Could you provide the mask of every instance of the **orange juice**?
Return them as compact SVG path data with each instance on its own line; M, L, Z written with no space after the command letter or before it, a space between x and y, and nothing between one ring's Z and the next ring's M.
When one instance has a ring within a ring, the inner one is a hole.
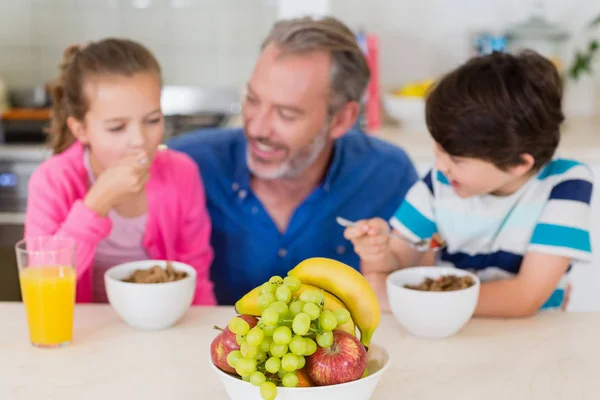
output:
M58 346L69 343L72 338L74 305L75 301L76 275L75 271L72 267L62 266L36 266L23 269L20 274L20 282L23 299L26 309L31 343L35 345L46 347Z

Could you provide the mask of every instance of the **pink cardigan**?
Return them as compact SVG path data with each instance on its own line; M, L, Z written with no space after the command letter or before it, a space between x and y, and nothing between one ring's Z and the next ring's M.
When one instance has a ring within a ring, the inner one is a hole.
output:
M147 184L148 202L148 218L143 245L151 258L184 262L197 269L197 285L193 305L215 305L216 301L210 276L210 268L214 255L210 242L211 222L206 208L203 184L196 164L183 153L166 149L157 151L150 172L150 178ZM52 157L41 165L30 178L25 227L25 237L56 235L74 238L77 243L77 302L92 302L92 269L95 250L99 242L110 234L111 228L111 219L102 217L84 205L83 200L88 190L89 183L83 159L83 145L77 142L61 154Z

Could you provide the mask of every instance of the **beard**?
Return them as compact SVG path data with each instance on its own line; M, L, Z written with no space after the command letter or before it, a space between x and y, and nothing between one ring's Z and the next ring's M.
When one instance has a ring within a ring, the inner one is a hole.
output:
M259 161L255 160L248 145L246 158L248 167L251 173L258 178L266 180L285 179L294 179L301 175L305 170L313 164L328 144L330 136L328 123L326 123L308 145L291 155L290 151L287 147L264 140L258 139L257 142L280 149L284 149L288 155L278 166L268 167L261 166Z

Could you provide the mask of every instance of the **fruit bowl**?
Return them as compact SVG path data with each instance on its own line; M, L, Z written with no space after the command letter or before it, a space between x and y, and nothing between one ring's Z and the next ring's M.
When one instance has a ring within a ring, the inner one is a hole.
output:
M371 344L372 336L379 324L381 310L375 293L367 280L356 270L338 261L325 258L311 258L300 263L290 271L286 277L274 276L249 292L236 302L235 309L238 315L230 319L226 328L214 327L221 331L211 342L211 361L231 399L260 399L265 400L322 398L369 399L389 362L389 355L381 348Z
M478 300L480 285L480 281L477 276L467 271L450 267L416 267L399 270L389 275L387 279L387 291L389 303L393 314L397 321L408 331L415 336L428 339L442 339L453 335L463 328L473 315ZM427 278L436 279L440 277L451 275L461 277L470 276L475 284L467 288L450 291L421 291L407 288L403 285L418 285Z
M134 271L152 268L157 265L166 268L167 262L160 260L144 260L121 264L107 270L104 277L108 300L115 311L128 325L139 330L159 330L168 328L174 325L190 307L193 300L196 284L196 271L192 266L178 262L169 262L175 270L186 272L188 277L172 282L156 283L135 283L122 281L131 275Z
M425 118L425 100L423 97L401 96L390 93L383 93L382 99L384 108L388 116L400 124L401 127L407 131L419 133L427 133L428 131Z
M383 348L373 343L368 352L367 361L368 376L351 382L327 386L299 387L293 388L277 387L277 400L315 400L319 399L338 400L365 400L370 399L384 374L390 365L391 361L389 353ZM224 387L227 394L231 400L263 400L260 394L260 389L237 377L222 371L209 360L211 367L216 373Z

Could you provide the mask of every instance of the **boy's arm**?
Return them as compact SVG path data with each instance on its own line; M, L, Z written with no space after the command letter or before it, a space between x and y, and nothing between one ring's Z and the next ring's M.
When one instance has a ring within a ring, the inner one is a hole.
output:
M518 275L510 280L482 284L478 303L475 314L480 316L521 317L534 315L551 295L566 272L570 264L575 261L589 262L591 258L591 245L589 233L590 217L590 204L593 187L593 178L590 170L583 165L578 165L568 170L554 186L534 230Z
M522 263L519 274L514 278L481 284L478 304L475 311L475 316L488 317L525 317L535 315L556 288L557 284L568 269L571 258L542 253L532 252L526 255Z

